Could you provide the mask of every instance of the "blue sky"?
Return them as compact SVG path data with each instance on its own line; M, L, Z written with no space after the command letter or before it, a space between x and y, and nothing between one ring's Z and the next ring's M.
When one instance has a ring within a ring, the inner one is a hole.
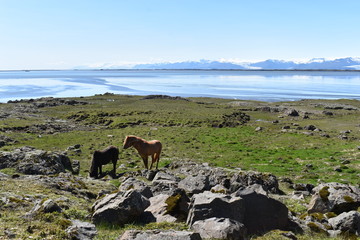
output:
M360 57L360 13L360 0L339 0L304 0L300 1L288 0L236 0L104 0L0 0L0 69L64 69L82 66L124 65L138 63L167 62L207 59L211 60L254 61L269 59L306 60L317 57L331 58L350 57Z

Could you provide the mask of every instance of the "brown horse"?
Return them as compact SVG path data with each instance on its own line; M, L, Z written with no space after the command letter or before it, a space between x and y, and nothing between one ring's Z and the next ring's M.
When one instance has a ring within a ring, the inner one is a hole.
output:
M98 150L93 153L93 156L90 171L90 177L98 178L98 177L99 172L101 177L102 173L102 165L108 164L108 163L112 162L113 166L113 171L114 177L116 174L116 165L119 158L118 156L119 154L119 149L114 146L110 146L105 149L101 151Z
M126 149L132 146L137 150L143 161L146 169L148 169L148 156L151 156L152 160L150 167L150 170L155 162L156 162L156 169L158 169L158 165L161 151L162 150L162 146L161 142L157 140L147 141L139 137L133 136L131 135L126 137L124 141L123 148Z

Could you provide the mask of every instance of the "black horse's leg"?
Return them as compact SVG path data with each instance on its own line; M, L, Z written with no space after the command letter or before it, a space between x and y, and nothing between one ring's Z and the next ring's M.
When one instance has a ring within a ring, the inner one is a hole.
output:
M117 160L116 160L114 161L113 162L113 173L115 177L116 175L116 168Z
M102 165L100 163L99 168L99 172L101 178L102 175Z

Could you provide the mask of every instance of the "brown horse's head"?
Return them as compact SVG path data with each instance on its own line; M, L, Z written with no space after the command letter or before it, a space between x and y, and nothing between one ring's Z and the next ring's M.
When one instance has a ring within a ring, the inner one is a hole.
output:
M138 138L135 136L129 135L131 136L126 136L126 137L123 144L123 148L126 149L132 146L133 146L133 145L137 140L138 142Z
M90 177L98 178L98 170L99 166L98 155L99 154L98 151L95 151L93 155L92 161L89 173Z

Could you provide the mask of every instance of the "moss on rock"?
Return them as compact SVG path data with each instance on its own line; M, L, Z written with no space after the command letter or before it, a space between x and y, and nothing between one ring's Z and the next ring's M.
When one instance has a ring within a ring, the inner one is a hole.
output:
M165 203L167 204L166 213L167 214L168 214L174 211L177 206L178 203L181 198L181 194L177 194L173 196L170 196L170 197L166 199Z
M327 186L323 187L323 188L319 190L319 195L323 201L328 201L328 198L330 194L329 190L328 192L329 187Z

